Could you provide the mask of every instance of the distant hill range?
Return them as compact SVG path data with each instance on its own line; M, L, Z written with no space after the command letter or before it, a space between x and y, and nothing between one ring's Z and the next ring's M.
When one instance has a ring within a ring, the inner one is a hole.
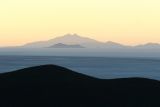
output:
M146 43L148 44L138 45L135 47L139 48L160 48L160 44L158 43Z
M60 43L53 45L48 48L86 48L82 46L77 44L72 45L62 44L64 43Z
M160 48L160 44L156 43L149 43L141 45L133 46L128 46L114 42L110 41L106 42L102 42L89 38L85 37L75 34L67 34L63 36L62 36L46 41L40 41L26 44L22 47L40 48L53 47L57 47L58 49L59 45L68 45L66 46L62 46L63 47L67 47L65 48L71 47L80 48L78 47L93 48ZM78 46L71 46L74 45L73 44ZM57 46L58 44L58 48ZM59 47L61 48L61 46Z
M113 57L160 57L160 44L156 43L149 43L132 46L125 45L118 43L110 41L104 42L102 42L75 34L67 34L63 36L62 36L49 40L45 41L41 41L29 43L22 46L8 47L4 47L0 48L0 55L29 55L52 56L90 56Z
M148 79L142 78L132 78L116 79L108 80L100 79L78 73L63 67L52 65L43 65L41 66L27 68L19 70L12 72L0 74L0 106L3 107L160 107L160 82L155 80Z
M78 47L93 48L122 48L127 46L121 45L121 44L109 41L105 43L97 41L93 39L88 38L80 36L76 34L66 34L66 35L59 37L57 37L57 38L46 41L42 41L31 43L26 44L22 47L33 47L31 48L35 47L33 48L38 47L38 48L51 47L56 47L63 44L65 45L69 45L65 47L75 47L80 48ZM73 44L75 44L78 46L73 46Z

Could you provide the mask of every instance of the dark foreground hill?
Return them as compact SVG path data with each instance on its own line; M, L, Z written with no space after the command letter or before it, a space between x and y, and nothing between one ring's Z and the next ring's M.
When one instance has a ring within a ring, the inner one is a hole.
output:
M98 79L78 73L72 71L68 69L62 67L51 65L43 65L45 66L40 66L28 68L8 73L0 74L0 107L160 107L160 83L159 81L141 78L116 79L110 80L104 80Z

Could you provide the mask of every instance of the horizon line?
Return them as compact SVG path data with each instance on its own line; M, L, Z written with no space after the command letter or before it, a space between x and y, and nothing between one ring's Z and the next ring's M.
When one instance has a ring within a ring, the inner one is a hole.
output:
M88 39L94 40L101 43L106 43L110 42L118 44L125 46L133 47L146 45L151 44L156 45L160 45L160 42L154 42L150 41L152 42L138 43L134 45L126 44L118 42L117 42L110 40L106 41L106 42L98 40L95 39L90 37L82 36L76 33L67 33L61 36L59 36L45 40L40 40L28 42L22 44L16 45L12 45L0 46L0 48L11 47L19 47L32 43L41 42L45 42L56 39L57 38L59 38L67 36L75 36Z

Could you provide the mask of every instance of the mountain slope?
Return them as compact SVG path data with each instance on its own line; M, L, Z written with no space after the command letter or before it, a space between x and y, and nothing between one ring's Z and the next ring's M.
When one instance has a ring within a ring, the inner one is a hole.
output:
M65 44L61 43L60 43L53 45L48 48L86 48L78 44L70 45Z
M84 80L93 79L95 78L91 77L78 73L75 72L70 70L69 69L54 65L44 65L42 66L32 67L19 70L13 72L3 73L0 75L0 79L2 79L4 81L14 83L14 82L19 83L23 82L30 83L35 82L39 83L44 82L57 82L55 81L61 82L65 82L79 80Z
M131 50L137 49L148 49L150 52L150 49L154 49L155 47L155 49L160 48L160 44L158 43L148 43L140 45L133 46L125 45L118 43L110 41L106 42L102 42L89 38L85 37L75 34L66 34L66 35L58 37L55 38L50 40L44 41L40 41L29 43L26 44L22 46L8 47L9 48L44 48L51 47L57 44L61 43L66 45L70 45L77 44L85 47L86 48L103 48L112 49L110 50L119 48L122 49L120 48L127 49L133 49ZM136 51L138 50L134 50Z
M73 34L66 34L66 35L59 37L46 41L42 41L31 43L24 45L24 47L42 47L40 48L45 47L49 47L56 44L61 43L70 45L71 44L77 44L81 45L85 47L96 47L101 45L104 44L100 42L89 38L78 36L80 35L75 34L71 35Z
M87 48L101 48L112 47L113 44L113 47L126 47L122 45L117 43L111 42L104 43L102 42L97 41L93 39L88 38L80 36L76 34L66 34L66 35L59 37L46 41L42 41L31 43L29 43L23 46L24 47L38 47L40 48L49 47L59 43L70 45L74 44L78 44Z
M128 47L121 44L110 41L109 41L105 43L105 47L108 48L125 48Z
M78 73L62 67L53 65L43 65L45 66L40 66L28 68L8 73L0 74L0 106L3 107L159 107L160 105L159 100L160 102L160 83L159 81L142 78L130 78L122 79L104 80L98 79Z
M149 48L147 49L156 48L160 48L160 44L158 43L145 43L147 44L139 45L135 46L135 48Z

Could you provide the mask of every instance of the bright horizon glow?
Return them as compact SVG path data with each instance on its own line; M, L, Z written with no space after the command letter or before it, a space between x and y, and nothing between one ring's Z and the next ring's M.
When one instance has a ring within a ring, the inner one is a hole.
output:
M74 33L101 41L105 42L108 41L112 41L128 45L132 45L141 44L149 42L153 42L160 43L160 0L1 0L0 3L0 46L7 46L22 45L29 42L45 40L51 39L56 37L61 36L67 33Z

